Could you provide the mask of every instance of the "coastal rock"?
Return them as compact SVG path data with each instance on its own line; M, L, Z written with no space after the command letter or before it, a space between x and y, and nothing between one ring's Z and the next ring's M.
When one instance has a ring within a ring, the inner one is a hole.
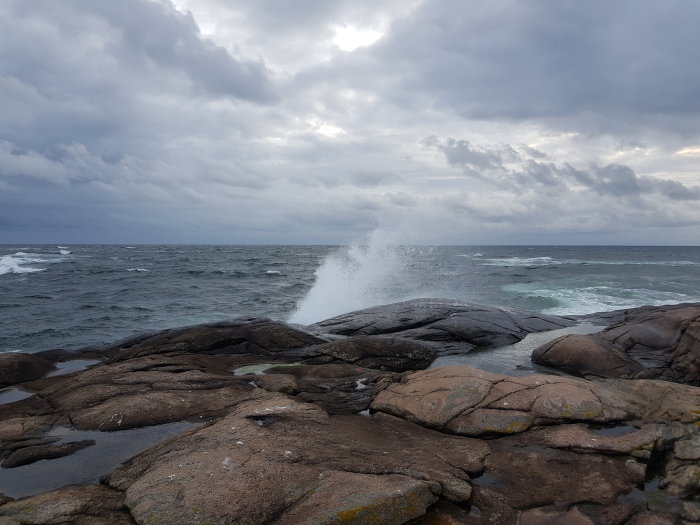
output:
M375 396L379 391L394 380L396 374L345 364L327 364L325 365L305 365L274 367L267 370L267 374L254 380L257 386L274 391L283 391L273 377L280 371L284 377L294 377L294 389L287 388L287 393L295 393L299 399L317 404L332 414L346 414L357 413L367 409Z
M444 435L384 414L370 417L331 415L311 404L297 402L283 395L270 393L259 399L238 405L229 415L210 425L187 433L134 457L103 479L110 486L125 493L127 505L139 524L212 522L261 523L275 519L277 523L404 523L423 514L438 497L459 502L467 501L471 496L470 474L478 474L490 449L486 444L472 439Z
M147 355L127 360L98 365L84 371L59 378L52 384L40 390L39 395L49 403L56 411L67 415L75 427L81 430L116 430L139 427L192 419L199 419L223 415L227 409L244 400L254 398L257 394L247 379L220 369L220 363L213 357L189 355L179 356Z
M536 424L577 421L604 423L626 419L631 416L627 400L604 388L583 380L556 376L537 375L513 377L494 374L463 366L457 366L409 373L400 383L392 384L378 394L371 406L374 409L395 415L431 428L437 428L464 435L477 436L488 434L510 434L524 431Z
M645 465L622 457L588 454L579 454L571 451L543 448L533 443L528 433L488 441L492 452L486 459L484 475L473 480L474 492L472 504L480 510L485 523L515 523L519 511L552 505L567 508L579 502L601 505L613 505L620 496L633 490L645 477Z
M31 354L17 353L0 353L0 387L8 386L40 378L55 368L53 363L45 359Z
M2 468L13 468L35 462L44 459L52 459L66 456L74 453L87 447L95 444L95 440L83 440L59 444L41 444L24 447L11 453L2 463Z
M700 386L700 305L677 305L673 307L643 308L626 311L623 321L593 335L568 335L554 340L535 350L532 355L533 362L585 377L630 378L656 378Z
M313 351L315 357L306 361L310 363L339 361L352 364L366 368L386 369L396 372L411 370L417 370L426 368L434 361L438 354L435 350L421 343L400 337L374 336L361 336L332 342L316 347Z
M430 427L470 436L509 434L525 431L535 425L580 422L603 424L634 420L645 422L661 421L691 423L700 419L700 389L688 386L649 380L628 381L624 380L590 381L574 378L544 375L510 377L486 372L463 366L456 366L415 372L406 375L401 382L392 384L379 393L371 405L372 409L382 411Z
M572 319L479 305L443 299L417 299L409 301L374 307L342 315L311 325L311 329L324 333L352 336L380 335L391 334L405 338L434 343L434 348L441 354L466 352L477 347L490 347L511 344L521 340L529 333L557 329L576 324Z
M12 501L0 506L0 523L15 524L50 525L69 523L77 525L133 525L134 521L123 503L124 497L122 493L104 486L90 485L83 486L69 486L39 495Z
M117 351L117 359L127 359L155 354L168 353L251 354L255 355L274 356L286 354L295 355L295 350L327 342L326 340L283 323L264 318L247 318L216 323L199 325L163 331L140 338L133 338L112 346L108 351ZM305 355L304 351L297 355Z

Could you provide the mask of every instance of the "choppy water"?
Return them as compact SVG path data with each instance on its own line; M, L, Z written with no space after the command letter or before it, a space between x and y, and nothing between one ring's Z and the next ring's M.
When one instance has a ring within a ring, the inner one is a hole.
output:
M0 245L0 351L36 351L51 348L73 348L109 342L138 332L244 316L262 316L306 324L355 309L418 297L441 297L556 314L578 314L647 305L700 301L700 247L633 247L393 246L374 236L366 246L339 247L319 246L38 246Z

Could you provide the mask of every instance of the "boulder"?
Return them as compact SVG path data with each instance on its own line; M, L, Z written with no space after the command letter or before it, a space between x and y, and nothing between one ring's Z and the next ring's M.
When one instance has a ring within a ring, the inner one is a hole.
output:
M508 345L521 340L529 333L557 329L576 324L572 319L538 314L530 312L485 306L443 299L417 299L409 301L374 307L342 315L311 325L311 329L323 333L351 336L384 335L388 334L425 342L438 343L432 345L440 354L468 352L472 349Z
M8 386L33 380L42 377L48 372L55 369L54 363L31 354L17 353L0 353L0 387Z
M568 335L554 340L536 349L532 355L533 362L585 377L628 378L655 378L700 386L700 305L677 305L673 307L643 308L625 311L624 320L596 334L588 335Z
M466 502L471 496L470 476L479 473L490 450L487 444L471 439L444 435L387 415L365 416L334 416L311 404L298 402L280 394L269 393L256 400L240 404L225 417L206 427L191 431L134 457L103 479L109 486L126 494L126 503L138 523L263 523L274 519L276 523L405 523L420 516L440 497L457 502Z

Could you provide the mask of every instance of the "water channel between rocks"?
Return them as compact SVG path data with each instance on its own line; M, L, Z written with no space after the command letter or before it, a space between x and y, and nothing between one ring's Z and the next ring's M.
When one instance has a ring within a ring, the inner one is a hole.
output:
M542 373L549 374L568 375L553 369L533 364L530 359L533 351L540 346L559 337L570 334L589 334L601 331L604 327L584 322L574 326L548 331L528 334L524 339L516 343L501 347L473 351L467 354L442 356L435 360L428 368L433 368L463 365L493 373L515 376Z
M66 457L48 460L41 460L31 464L9 469L0 468L0 492L14 498L24 497L52 490L66 485L96 483L101 476L111 471L127 459L171 437L197 426L199 424L187 422L178 422L142 428L110 432L90 431L80 431L68 428L56 428L46 437L60 437L60 443L92 439L97 443Z

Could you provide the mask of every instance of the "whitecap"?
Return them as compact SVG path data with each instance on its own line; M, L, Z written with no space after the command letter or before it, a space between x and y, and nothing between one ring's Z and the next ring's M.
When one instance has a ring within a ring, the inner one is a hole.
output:
M267 270L265 273L268 275L281 275L282 273L281 271L275 270Z
M571 288L548 288L536 283L518 283L502 286L504 291L518 294L531 298L541 298L553 300L557 305L542 310L543 314L558 315L583 315L598 312L639 307L647 305L658 306L666 304L674 304L693 301L697 299L689 295L667 291L638 288L630 289L604 285L575 287Z
M0 275L15 273L19 274L39 272L45 270L45 268L39 268L24 266L26 264L33 262L41 262L34 259L30 259L19 256L18 255L23 252L18 252L17 254L4 256L0 257Z
M129 272L150 272L150 270L143 268L129 268L125 270Z
M498 258L484 259L482 264L492 266L504 266L508 267L513 266L525 266L544 265L561 264L561 261L555 260L552 257L544 256L542 257L518 257Z
M72 253L70 250L66 249L62 249L58 252L62 255L68 255Z

